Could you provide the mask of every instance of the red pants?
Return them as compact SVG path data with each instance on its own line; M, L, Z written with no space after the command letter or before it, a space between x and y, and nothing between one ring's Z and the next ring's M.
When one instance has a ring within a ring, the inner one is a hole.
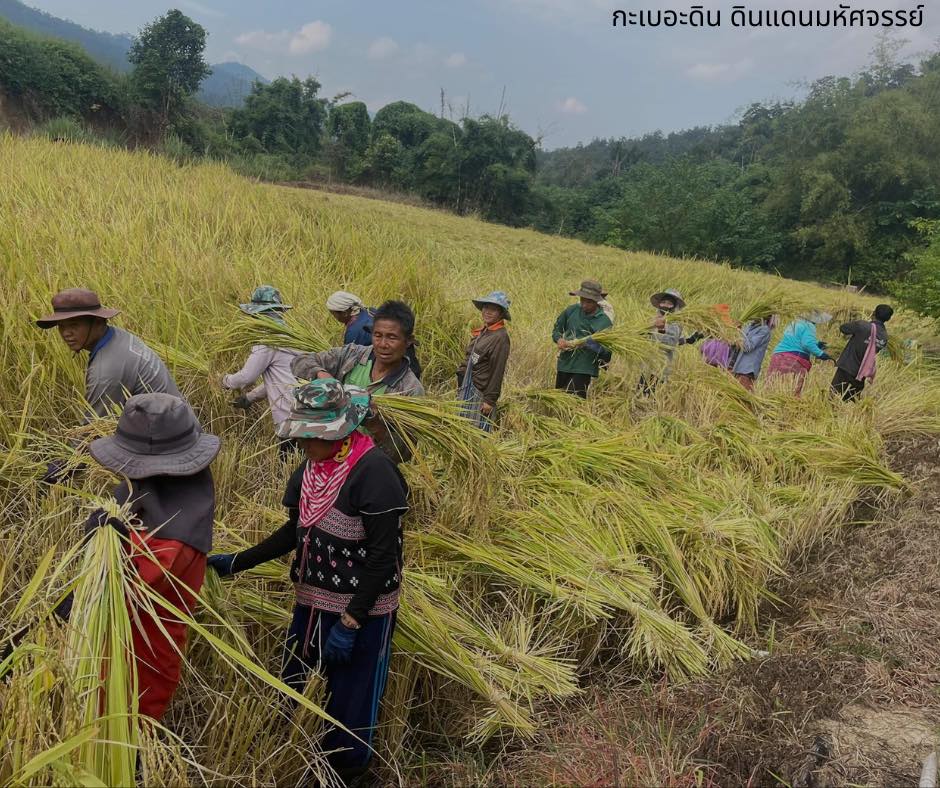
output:
M186 625L163 607L155 606L156 615L172 641L160 630L153 616L141 609L134 611L139 618L139 624L132 618L134 656L138 675L139 712L156 720L161 720L180 680L182 658L181 654L185 646L187 630ZM131 531L132 545L131 558L142 580L170 603L181 610L191 612L198 593L203 583L207 564L206 555L178 541L152 537ZM141 541L145 541L149 550L140 546Z
M785 352L779 352L772 355L767 377L771 379L780 375L791 375L796 377L796 384L795 393L797 397L801 395L806 376L811 368L811 362L795 353Z
M747 390L753 392L755 383L753 376L745 374L734 374L734 376L741 385Z

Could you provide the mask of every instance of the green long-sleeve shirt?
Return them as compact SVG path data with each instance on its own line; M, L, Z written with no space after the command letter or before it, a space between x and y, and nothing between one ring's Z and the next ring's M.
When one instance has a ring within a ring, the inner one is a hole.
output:
M557 343L560 338L571 340L580 339L612 326L610 320L599 307L590 317L584 312L579 304L573 304L563 311L557 318L552 335L553 341ZM600 360L598 354L582 346L576 349L560 352L557 364L557 371L572 374L586 374L597 377Z

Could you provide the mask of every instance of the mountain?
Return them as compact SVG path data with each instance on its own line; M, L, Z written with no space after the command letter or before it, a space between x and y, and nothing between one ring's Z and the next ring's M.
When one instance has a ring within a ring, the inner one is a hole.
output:
M94 59L120 72L128 72L131 68L126 56L133 42L133 37L127 34L115 34L89 29L28 6L17 0L0 0L0 18L5 18L13 24L45 36L66 40L78 44ZM211 65L213 73L202 82L197 98L207 104L218 107L239 106L250 92L253 81L269 82L264 77L246 65L232 62Z

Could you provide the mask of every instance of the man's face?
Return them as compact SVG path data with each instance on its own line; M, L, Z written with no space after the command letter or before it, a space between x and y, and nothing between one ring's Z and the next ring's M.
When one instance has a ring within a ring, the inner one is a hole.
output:
M585 314L589 315L593 315L597 311L598 305L596 301L582 297L580 300L580 305Z
M84 349L88 349L95 322L91 317L77 317L61 321L57 325L59 335L71 351L77 353Z
M410 343L405 334L400 324L395 320L379 319L374 322L372 337L372 346L375 357L388 367L395 366L402 361Z

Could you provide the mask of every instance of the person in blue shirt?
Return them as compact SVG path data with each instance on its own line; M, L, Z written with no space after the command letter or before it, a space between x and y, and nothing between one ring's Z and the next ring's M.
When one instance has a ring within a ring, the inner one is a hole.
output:
M755 382L760 373L762 364L770 343L771 333L776 324L776 316L771 316L765 319L750 321L742 328L742 338L737 355L732 366L732 373L745 389L753 391Z
M349 292L343 291L336 291L327 299L326 306L336 320L345 326L343 344L354 344L362 346L372 346L373 310L365 306L359 297Z
M816 310L809 314L794 321L787 326L781 339L774 349L768 371L768 379L784 375L792 375L797 377L795 393L798 397L802 391L806 375L811 367L811 359L814 357L824 361L834 361L826 351L826 345L817 339L817 326L827 323L832 319L830 314Z

